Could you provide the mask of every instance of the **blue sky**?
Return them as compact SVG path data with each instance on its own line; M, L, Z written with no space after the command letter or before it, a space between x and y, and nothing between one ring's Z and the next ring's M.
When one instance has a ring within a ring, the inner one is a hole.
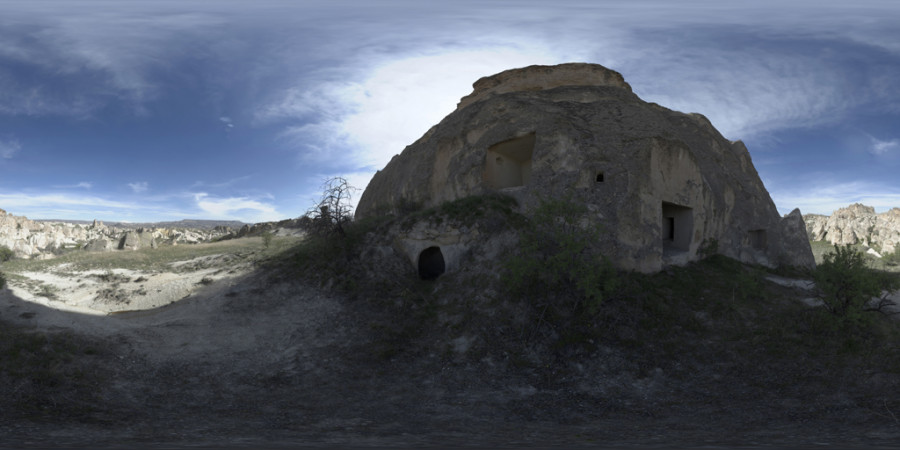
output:
M781 212L825 213L857 201L885 210L900 203L900 5L892 1L524 1L198 1L194 0L102 1L0 1L0 209L34 218L154 221L189 218L230 219L254 222L301 216L312 204L324 178L341 174L362 189L375 171L450 112L478 78L514 67L579 61L597 63L621 72L641 98L679 111L703 113L728 139L745 141L760 175Z

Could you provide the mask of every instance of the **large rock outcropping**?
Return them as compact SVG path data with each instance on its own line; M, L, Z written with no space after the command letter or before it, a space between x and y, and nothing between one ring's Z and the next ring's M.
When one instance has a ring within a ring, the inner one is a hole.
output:
M809 241L827 241L836 245L861 244L875 248L883 254L889 254L895 252L900 246L900 208L894 208L884 213L876 214L875 208L857 203L834 211L831 216L812 214L804 215Z
M681 264L701 257L697 250L716 248L719 253L745 261L771 266L782 264L810 267L815 266L799 210L782 219L761 181L743 143L725 140L702 115L676 112L638 98L620 74L594 64L565 64L557 66L533 66L508 71L476 81L474 92L462 99L457 109L392 160L376 174L362 196L355 214L359 217L393 214L415 207L428 207L473 195L499 191L517 198L525 214L542 199L569 198L586 204L591 214L583 219L586 226L601 227L604 238L594 246L621 268L652 272L670 264ZM413 236L399 236L398 250L440 248L441 236L420 243ZM424 256L420 255L407 255L414 261ZM466 249L456 248L454 254L463 254Z
M15 216L0 209L0 246L5 246L11 249L18 258L47 258L62 249L82 248L89 251L109 251L117 249L128 249L135 250L142 247L154 247L160 242L169 244L205 242L228 234L231 229L216 229L202 230L183 228L146 228L110 227L96 220L89 224L61 222L44 222L31 220L23 216Z

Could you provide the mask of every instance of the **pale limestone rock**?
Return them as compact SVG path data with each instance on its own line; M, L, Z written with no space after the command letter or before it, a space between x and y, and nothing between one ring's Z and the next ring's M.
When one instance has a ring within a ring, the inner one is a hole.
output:
M131 249L149 246L153 248L161 242L173 244L177 242L194 243L205 242L228 234L231 230L219 229L206 230L158 228L139 230L106 226L102 221L95 220L88 225L60 222L36 222L20 216L14 216L0 209L0 246L6 246L13 250L18 258L27 258L52 257L53 250L63 248L89 247L101 252L105 247L104 240L110 243L111 247L117 248L127 233L138 233L127 247Z
M112 242L108 239L104 238L98 238L92 240L85 245L84 250L92 252L102 252L113 251L114 249Z
M148 247L153 248L157 248L157 244L155 239L151 232L148 232L144 230L139 230L137 231L129 231L124 234L121 239L118 246L118 250L137 250Z
M809 240L816 241L827 241L836 245L846 245L859 244L880 248L880 254L884 255L894 253L900 245L900 208L894 208L884 213L876 214L875 208L857 203L837 210L830 216L810 214L804 216Z
M475 91L460 102L459 107L376 174L358 202L356 218L398 213L412 206L429 207L460 198L497 191L517 198L526 214L541 198L568 197L586 204L591 213L581 220L606 231L595 247L621 268L653 273L670 264L680 264L700 258L699 248L716 241L719 253L745 261L772 266L782 263L813 268L813 258L800 216L782 220L752 164L751 156L743 143L727 141L702 115L677 112L640 100L618 73L593 64L568 64L557 66L535 66L507 71L475 82ZM439 236L423 238L409 237L423 245L439 245ZM416 249L404 248L412 260Z

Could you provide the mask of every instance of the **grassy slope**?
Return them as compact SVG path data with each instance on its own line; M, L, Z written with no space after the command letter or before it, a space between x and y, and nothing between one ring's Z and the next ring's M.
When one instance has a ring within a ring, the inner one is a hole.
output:
M7 324L0 319L0 418L26 418L36 420L86 420L103 408L95 400L104 385L111 382L111 370L107 365L116 363L108 350L111 343L88 339L68 332L40 332ZM163 246L157 249L147 249L101 253L74 251L50 260L11 260L0 265L7 278L16 278L16 272L49 270L65 264L67 271L122 268L149 271L176 271L168 263L223 253L241 255L264 263L296 245L297 238L275 237L268 248L264 248L261 238L245 238L198 245Z
M440 373L444 390L461 391L484 389L500 392L513 383L536 387L539 394L480 406L503 420L583 422L617 415L629 418L727 430L737 427L764 427L776 423L854 426L895 425L900 403L894 394L900 387L900 335L896 322L874 314L862 325L844 325L823 311L806 307L798 300L810 294L765 281L766 270L717 256L685 267L675 267L654 275L621 274L621 287L595 314L554 318L543 315L533 302L551 299L558 293L534 293L533 298L512 298L497 279L475 270L448 274L431 283L416 279L415 274L392 275L390 280L366 278L345 269L366 264L354 250L367 230L355 230L336 247L313 241L297 245L276 239L272 249L260 252L260 240L239 240L203 246L183 246L143 252L65 256L56 262L70 262L84 268L163 267L169 261L225 252L256 252L262 258L277 255L277 264L303 278L349 294L355 316L342 325L360 325L359 348L351 363L373 383L397 384ZM93 416L91 391L106 382L104 343L90 342L68 335L35 333L0 327L0 382L16 412L25 418L74 421ZM417 402L419 382L400 388L397 401ZM14 270L42 270L51 261L15 262ZM470 343L461 351L460 338ZM299 387L286 385L286 394Z

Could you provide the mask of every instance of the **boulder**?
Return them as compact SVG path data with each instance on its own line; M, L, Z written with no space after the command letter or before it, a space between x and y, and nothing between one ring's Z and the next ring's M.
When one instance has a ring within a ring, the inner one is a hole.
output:
M476 81L473 93L463 98L457 109L377 172L361 197L356 212L356 218L407 212L474 195L499 193L515 197L526 215L542 200L567 199L584 203L590 212L582 223L603 229L602 238L592 245L622 269L654 272L669 264L682 264L703 257L699 250L714 242L719 253L748 262L772 266L782 263L809 267L813 257L803 227L797 229L795 217L784 223L753 165L750 154L742 142L725 140L703 115L680 113L640 99L620 74L595 64L565 64L557 66L533 66L508 71ZM441 242L441 236L432 236L431 241Z
M113 251L114 249L113 245L111 241L105 238L98 238L90 241L85 245L84 250L91 252L102 252Z
M121 250L136 250L147 247L153 248L157 248L157 243L155 239L152 235L152 233L142 230L138 231L127 231L122 237L119 242L118 249Z

